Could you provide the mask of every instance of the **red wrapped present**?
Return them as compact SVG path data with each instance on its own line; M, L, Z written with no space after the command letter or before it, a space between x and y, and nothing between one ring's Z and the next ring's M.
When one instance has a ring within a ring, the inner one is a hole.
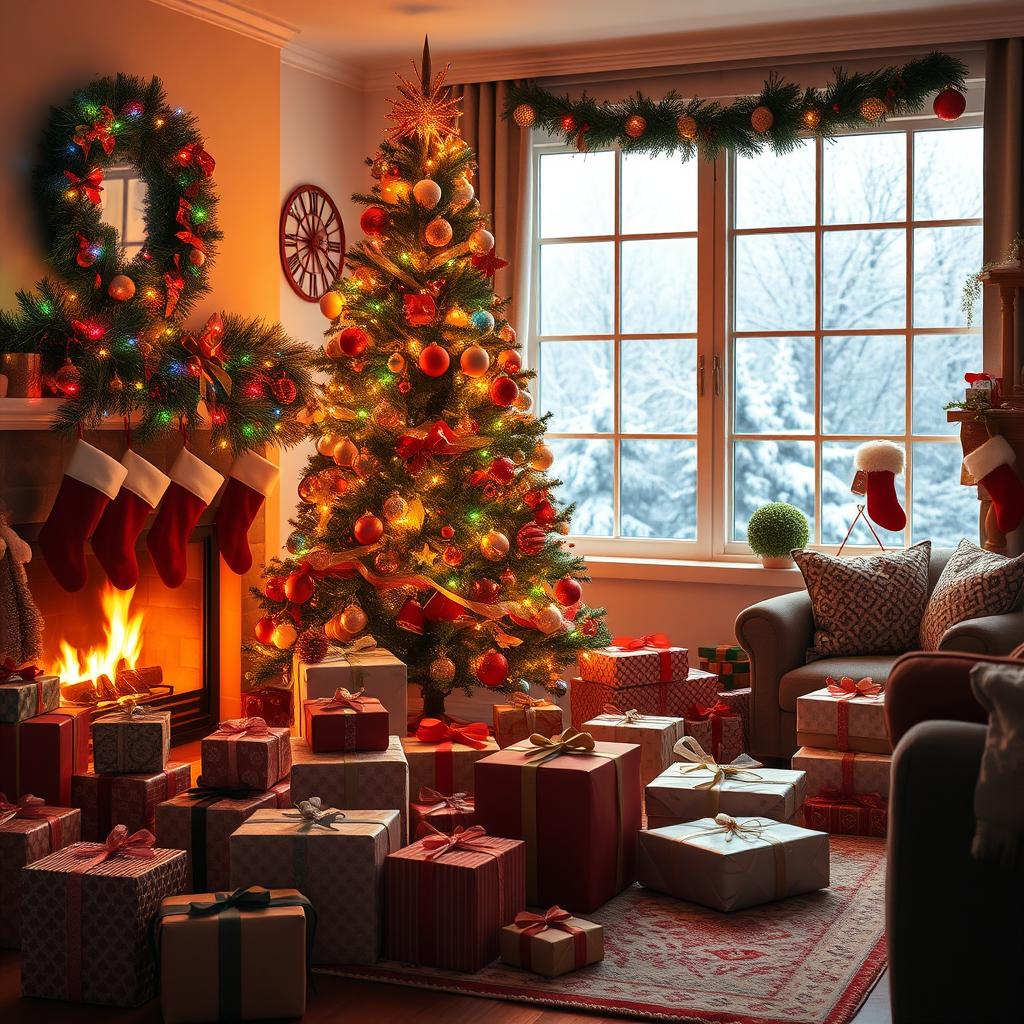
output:
M685 725L684 734L692 735L705 750L719 763L731 762L745 752L745 738L743 721L733 707L719 699L708 706L696 705L688 710L685 716Z
M571 681L570 694L573 728L581 728L583 723L600 715L605 705L637 710L640 714L679 717L684 717L687 710L693 706L714 704L718 693L719 680L717 676L692 668L688 674L676 680L631 686L615 687L577 678Z
M432 829L451 835L457 826L466 828L476 824L475 802L473 796L466 793L458 793L447 795L429 787L421 787L415 798L410 801L410 820L412 835L417 838L421 837L421 826L425 823L431 827L424 831Z
M425 786L446 794L458 792L472 792L474 787L473 766L479 759L497 751L498 747L484 722L457 724L434 718L424 718L419 723L415 736L403 738L403 747L409 766L410 791L416 793Z
M156 809L156 837L161 846L184 850L189 857L189 892L198 893L227 890L231 888L229 841L231 834L259 809L290 807L290 798L282 804L281 795L290 793L289 783L284 782L265 792L211 790L202 786L192 789L159 804Z
M118 825L102 844L77 843L26 866L22 871L22 995L27 996L126 1007L138 1006L155 996L156 971L149 927L164 898L183 892L186 880L186 858L183 851L156 849L154 835L144 830L133 833Z
M797 741L801 746L879 754L892 754L892 745L888 735L885 717L883 687L869 678L857 680L844 676L838 681L828 677L826 687L798 697L796 703L796 715Z
M550 737L562 732L564 728L562 708L546 698L533 698L524 693L514 693L507 703L492 705L494 737L500 749L525 740L534 733Z
M321 753L339 751L349 752L372 750L386 750L389 744L389 713L377 698L362 695L362 691L352 692L340 687L331 697L304 701L304 735L314 753Z
M551 739L538 736L476 762L476 804L478 820L490 834L527 841L527 901L532 905L558 904L574 910L589 911L598 908L635 880L636 833L641 826L642 785L640 747L632 744L595 742L591 735L571 729ZM567 842L565 837L579 837L579 842Z
M288 776L291 765L291 751L289 729L269 727L263 719L257 717L222 721L217 731L201 741L202 774L199 781L201 785L217 788L246 788L263 792Z
M479 825L467 829L457 828L451 836L432 829L417 842L388 856L384 870L388 895L385 932L385 955L393 960L466 972L478 971L499 956L499 930L525 908L525 847L521 841L490 836Z
M65 846L80 839L80 813L77 809L46 806L41 799L28 795L23 796L13 804L0 792L0 947L17 948L20 943L20 916L19 895L21 868L61 849Z
M0 723L13 723L56 710L60 700L60 685L58 676L41 674L34 666L13 670L0 666Z
M792 768L806 773L808 794L815 796L826 791L838 791L849 795L878 794L884 799L888 799L890 790L891 755L858 753L807 747L801 747L792 757Z
M586 681L618 688L685 679L689 670L687 649L673 646L665 634L656 633L638 637L616 637L608 648L583 651L578 656L580 676Z
M279 727L291 729L294 723L293 706L294 697L291 688L272 686L267 686L244 692L242 696L242 712L244 717L262 717L270 727Z
M500 939L501 958L506 963L533 971L547 977L555 977L600 961L604 955L603 926L574 917L555 905L542 915L526 911L517 914L514 924L503 927Z
M747 738L751 735L750 724L750 711L752 691L749 685L740 688L720 691L716 700L725 704L741 718L743 724L744 744L745 750Z
M148 709L134 702L128 702L96 719L92 724L93 755L94 769L97 773L141 773L161 771L167 764L170 746L171 712Z
M833 834L866 836L883 838L887 837L888 803L877 794L850 795L837 791L827 791L816 796L808 798L804 805L805 823L808 828Z
M0 789L8 794L12 799L30 791L51 806L71 806L71 778L74 773L88 771L92 708L84 707L61 707L56 711L17 722L0 724Z
M109 833L115 824L122 823L132 832L142 829L154 832L158 804L188 790L191 784L191 765L187 763L170 763L162 771L126 775L85 773L72 776L72 805L82 809L82 838L87 841L98 841Z

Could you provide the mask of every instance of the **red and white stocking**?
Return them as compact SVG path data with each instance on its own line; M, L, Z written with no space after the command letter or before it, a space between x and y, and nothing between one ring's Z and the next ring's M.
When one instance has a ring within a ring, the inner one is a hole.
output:
M1012 466L1016 456L1013 449L1003 436L997 435L990 438L964 458L963 463L969 474L985 489L992 501L997 525L1002 533L1012 533L1024 519L1024 483Z
M39 544L46 562L57 582L67 591L79 591L84 585L88 576L84 545L93 534L109 502L115 499L127 472L117 460L79 439L66 468L60 488L48 518L39 535Z
M129 590L137 584L139 572L135 549L137 541L147 518L159 503L170 483L170 477L128 448L120 462L127 474L116 498L106 509L92 537L92 550L113 585L120 590Z
M903 530L906 525L906 514L899 502L895 487L895 476L903 472L905 460L904 449L893 442L878 440L859 445L855 453L855 468L867 476L867 514L872 521L884 529L895 532Z
M218 546L225 563L235 573L241 575L251 568L253 560L247 537L248 531L261 506L276 486L279 475L279 467L254 452L246 452L235 459L229 471L228 481L216 517Z
M200 516L214 498L224 480L220 473L204 463L184 447L170 470L170 484L159 507L155 521L147 536L147 546L161 580L170 588L177 588L184 580L187 572L186 551L189 538Z

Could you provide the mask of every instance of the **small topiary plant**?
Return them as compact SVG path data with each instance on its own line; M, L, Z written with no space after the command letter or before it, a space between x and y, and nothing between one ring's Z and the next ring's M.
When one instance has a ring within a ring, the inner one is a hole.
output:
M769 503L756 510L750 518L747 533L748 542L754 553L760 555L764 564L791 565L791 550L805 546L809 537L808 520L801 510L788 503Z

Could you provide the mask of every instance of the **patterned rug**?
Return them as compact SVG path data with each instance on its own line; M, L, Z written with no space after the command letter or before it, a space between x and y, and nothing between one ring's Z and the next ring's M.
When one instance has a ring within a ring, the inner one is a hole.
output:
M324 973L565 1008L703 1024L844 1024L851 1020L885 966L884 913L885 841L836 835L831 841L831 888L823 891L726 915L633 887L588 917L605 927L605 961L551 981L497 962L472 976L384 961L371 967L317 968Z

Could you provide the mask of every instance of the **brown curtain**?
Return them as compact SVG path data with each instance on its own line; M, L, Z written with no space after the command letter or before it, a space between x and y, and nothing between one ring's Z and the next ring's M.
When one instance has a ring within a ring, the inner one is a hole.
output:
M502 117L510 82L471 83L456 88L462 97L463 113L461 124L463 140L476 152L478 171L474 182L482 212L491 216L498 255L510 263L495 276L495 290L498 295L512 297L507 316L525 344L528 323L530 270L529 265L531 185L530 134Z
M989 40L986 50L984 120L984 229L983 254L985 262L1002 260L1014 237L1024 234L1024 38ZM989 288L985 297L984 328L986 343L986 365L996 369L999 365L1000 314L998 298ZM1019 383L1024 349L1023 296L1018 296L1016 330L1016 366L1002 368L1004 375Z

